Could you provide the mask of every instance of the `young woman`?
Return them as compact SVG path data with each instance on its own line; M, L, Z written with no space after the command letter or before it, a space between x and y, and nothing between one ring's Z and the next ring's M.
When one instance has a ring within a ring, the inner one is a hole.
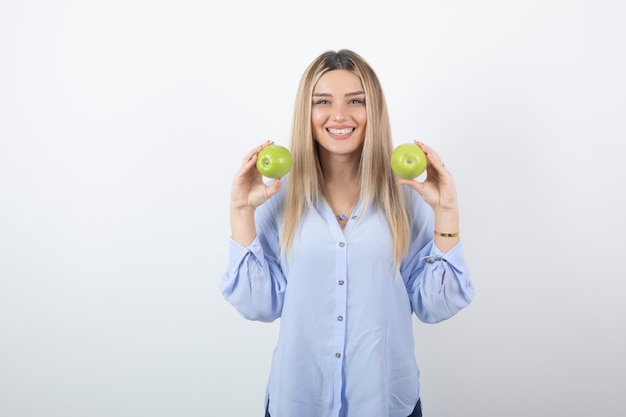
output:
M231 233L229 266L219 285L223 295L246 319L269 322L281 318L279 339L274 351L266 396L266 417L396 417L421 416L419 372L414 353L412 312L423 322L434 323L450 318L472 301L474 290L461 246L459 234L459 213L454 180L435 150L420 142L415 142L426 152L428 164L425 181L407 180L395 177L389 163L393 146L387 109L381 85L374 71L362 57L350 50L329 51L316 58L304 72L297 93L290 146L293 158L293 169L283 178L266 183L255 167L258 152L272 142L266 142L248 152L233 180L230 211Z

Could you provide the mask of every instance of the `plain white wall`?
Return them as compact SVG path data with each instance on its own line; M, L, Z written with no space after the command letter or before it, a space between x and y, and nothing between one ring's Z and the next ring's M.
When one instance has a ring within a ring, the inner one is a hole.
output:
M396 143L421 139L437 149L456 178L461 202L463 242L477 289L476 301L452 320L433 326L416 322L417 356L422 369L424 414L429 417L540 416L621 416L625 383L626 274L623 269L625 220L623 147L626 109L624 3L617 0L573 1L320 1L304 4L278 0L229 2L120 0L3 0L0 4L0 415L10 417L260 416L271 352L277 335L277 325L244 321L220 296L217 285L227 261L229 183L245 151L268 138L287 144L296 85L307 63L326 49L352 48L373 64L385 88Z

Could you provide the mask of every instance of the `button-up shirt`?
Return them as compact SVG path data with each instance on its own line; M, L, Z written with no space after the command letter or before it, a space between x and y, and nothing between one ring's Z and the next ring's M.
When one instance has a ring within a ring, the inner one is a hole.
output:
M460 242L448 252L442 254L433 241L434 219L432 210L415 191L405 186L412 214L412 240L409 252L398 269L394 266L391 233L384 213L373 205L363 212L359 202L342 230L329 204L322 201L305 211L301 224L295 234L291 253L280 253L280 237L285 193L284 188L255 211L257 235L247 248L230 239L230 263L220 282L220 289L225 298L247 319L269 322L280 319L279 338L273 354L266 394L271 417L407 417L413 410L420 396L419 371L415 358L412 313L423 322L434 323L450 318L472 301L474 291Z

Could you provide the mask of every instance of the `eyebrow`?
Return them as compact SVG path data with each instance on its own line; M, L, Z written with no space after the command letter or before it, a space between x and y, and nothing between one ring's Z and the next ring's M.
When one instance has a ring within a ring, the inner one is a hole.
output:
M356 91L354 92L347 93L346 92L345 97L348 97L360 95L364 95L365 93L362 91ZM313 97L332 97L332 94L326 93L315 93L314 92Z

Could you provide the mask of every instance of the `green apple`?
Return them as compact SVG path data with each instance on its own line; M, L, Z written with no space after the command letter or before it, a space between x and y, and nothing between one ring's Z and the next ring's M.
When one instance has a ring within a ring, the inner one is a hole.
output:
M273 144L265 147L258 153L256 165L259 172L264 176L268 178L278 178L284 176L290 169L292 165L292 157L290 151L282 145Z
M427 159L423 150L417 145L413 143L406 143L398 146L393 150L390 159L391 168L397 176L406 179L412 179L421 175L425 170L427 166Z

